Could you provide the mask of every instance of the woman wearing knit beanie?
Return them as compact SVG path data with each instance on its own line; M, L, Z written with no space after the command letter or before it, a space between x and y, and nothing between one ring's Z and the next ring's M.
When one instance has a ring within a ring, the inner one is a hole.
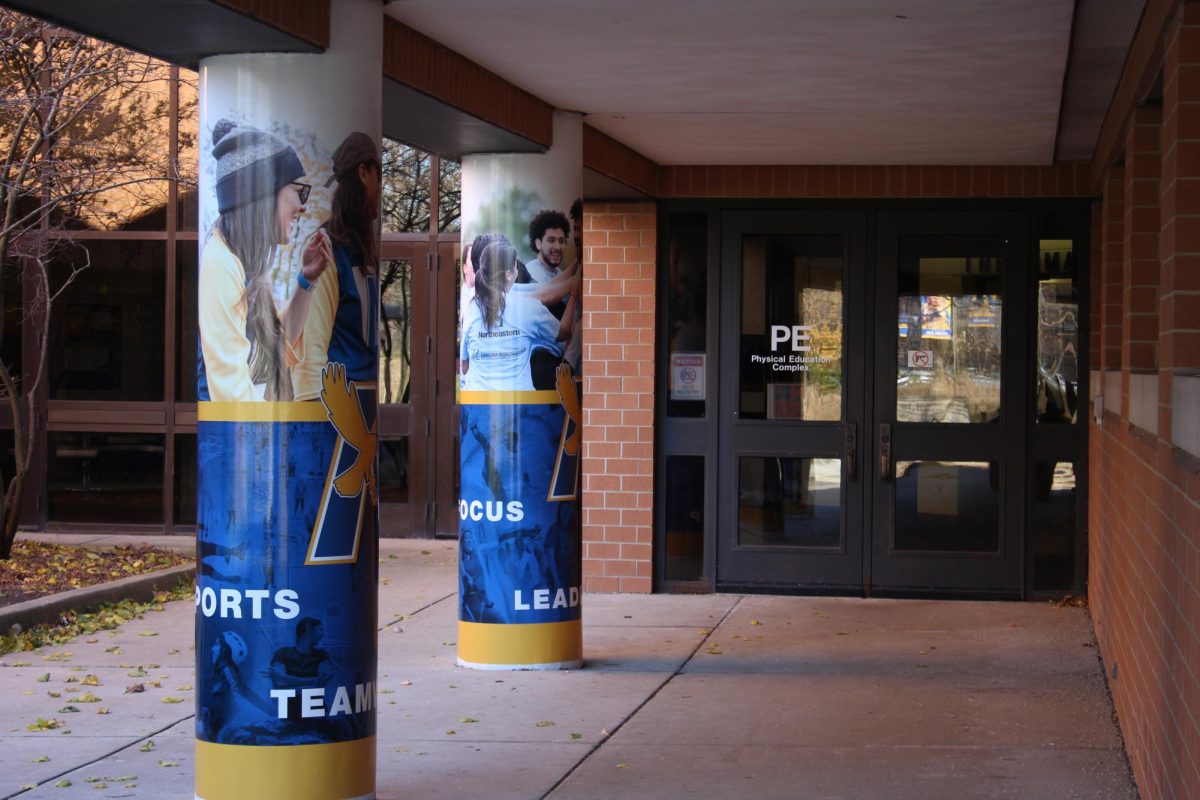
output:
M298 360L294 348L300 340L311 297L309 292L295 291L281 318L273 299L271 265L276 246L288 242L293 224L304 211L311 186L300 182L305 172L294 149L283 138L223 119L212 130L219 216L202 249L199 282L199 316L201 345L198 394L202 401L290 401L293 396L289 370ZM317 237L305 248L301 277L311 285L316 283L332 259L327 239Z

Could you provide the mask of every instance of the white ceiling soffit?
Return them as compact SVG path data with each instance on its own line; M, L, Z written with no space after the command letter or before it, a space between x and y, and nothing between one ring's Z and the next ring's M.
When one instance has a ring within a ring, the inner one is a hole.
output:
M662 164L1052 164L1073 11L1073 0L504 0L392 0L385 12L557 107L585 112L588 123Z

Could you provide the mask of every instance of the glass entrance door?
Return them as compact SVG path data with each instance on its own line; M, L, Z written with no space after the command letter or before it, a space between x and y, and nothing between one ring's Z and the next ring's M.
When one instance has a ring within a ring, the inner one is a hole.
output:
M1023 284L1025 250L1022 220L1016 214L986 213L934 214L909 212L879 214L876 244L873 423L871 585L873 593L940 591L1020 595L1021 585L1022 442L1025 425L1021 370L1026 358L1019 321L1027 317L1025 292L1014 290Z
M1026 421L1023 320L1027 318L1026 277L1024 223L1018 214L992 213L859 212L827 213L737 211L722 215L722 252L716 580L719 588L795 589L816 592L887 594L955 593L1020 596L1021 588L1021 539L1024 468L1020 462Z
M717 582L726 587L748 584L858 593L862 585L864 503L857 440L863 424L864 371L864 214L801 214L732 212L723 216L722 263L741 267L722 271L722 303L719 471Z

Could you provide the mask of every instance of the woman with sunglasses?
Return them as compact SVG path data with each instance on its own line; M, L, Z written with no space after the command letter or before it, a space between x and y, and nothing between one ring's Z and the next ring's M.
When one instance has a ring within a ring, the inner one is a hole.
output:
M223 119L212 130L219 216L202 249L199 280L200 349L198 399L217 401L288 401L294 399L289 368L299 360L295 350L302 333L311 298L310 291L294 291L281 317L275 303L271 270L276 247L290 240L295 223L303 212L312 186L300 182L305 172L293 147L277 136ZM299 280L315 285L331 260L329 241L316 236L305 249Z

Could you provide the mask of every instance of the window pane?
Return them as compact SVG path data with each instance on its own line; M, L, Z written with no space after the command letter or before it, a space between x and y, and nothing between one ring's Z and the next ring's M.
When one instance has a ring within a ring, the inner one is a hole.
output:
M193 434L177 434L175 441L174 523L179 524L196 524L197 455L197 436Z
M0 430L0 474L5 482L11 481L15 473L15 440L14 431L10 430Z
M707 255L707 215L700 213L676 213L670 217L670 237L667 310L669 389L666 414L675 417L704 417L706 407L707 287L708 272Z
M999 471L996 463L980 462L903 461L897 463L895 483L895 550L998 553L1000 543L999 510Z
M439 221L438 232L455 232L461 230L461 166L459 162L443 158L440 163L439 180L439 207L438 211Z
M739 512L738 545L745 545L831 548L839 546L841 538L841 459L817 459L782 457L741 457L739 461L739 483L738 490Z
M379 479L381 503L407 503L409 499L409 437L402 437L397 439L383 440L381 444Z
M180 68L179 73L178 160L179 182L178 192L180 211L178 226L180 230L196 232L198 215L197 190L199 158L198 119L198 73Z
M164 436L151 434L50 432L48 436L47 474L49 515L51 521L135 523L163 523L163 500Z
M0 313L3 317L0 321L0 357L15 381L21 377L22 363L23 319L21 261L17 259L10 259L4 263L3 273L0 277L0 291L4 295L0 299Z
M666 492L665 549L664 576L667 581L694 581L703 579L704 536L705 460L703 456L667 456L665 470Z
M409 259L387 261L383 263L381 282L380 377L383 403L408 403L411 375L411 343L412 333L411 316L412 300L411 289L412 263Z
M198 348L198 247L195 241L182 241L176 247L177 292L176 296L175 395L178 402L197 402Z
M1036 418L1038 423L1074 423L1077 418L1079 369L1078 359L1079 305L1072 240L1042 239L1039 243L1038 309L1037 345L1038 349L1037 411Z
M1072 591L1075 585L1076 495L1076 478L1073 462L1038 462L1035 466L1035 496L1033 509L1032 532L1034 543L1034 589L1041 591Z
M901 237L899 269L897 388L896 420L903 422L984 423L999 421L1001 406L1001 368L1002 294L1006 242L1002 237L910 236Z
M381 218L383 232L428 232L430 228L431 161L428 154L393 140L384 138L382 177L383 184Z
M49 363L49 396L54 399L157 401L163 400L165 272L165 243L141 241L94 241L67 244L50 266L51 292L70 281L54 304L51 320Z
M170 67L167 63L111 45L98 43L90 54L91 78L78 71L79 79L68 84L54 83L58 87L69 86L68 92L53 87L45 97L63 102L72 119L55 138L53 157L44 161L48 171L41 180L50 187L51 197L61 197L55 220L69 228L100 230L165 230L171 171L170 162ZM68 48L59 48L65 59Z
M833 421L842 419L843 271L843 237L835 235L744 236L743 240L741 297L740 406L742 419L816 420Z

